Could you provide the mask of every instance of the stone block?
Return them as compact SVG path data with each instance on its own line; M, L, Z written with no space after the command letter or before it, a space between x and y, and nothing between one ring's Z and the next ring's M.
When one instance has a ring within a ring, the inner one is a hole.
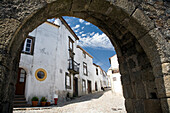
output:
M120 23L127 29L138 39L143 36L143 35L147 33L147 30L143 28L143 26L138 23L137 20L136 20L133 18L126 18Z
M134 94L132 88L132 86L130 85L123 85L123 94L125 98L125 99L129 99L132 98L130 99L134 98Z
M142 77L141 73L142 75L141 71L135 71L137 72L132 72L130 75L131 81L134 82L140 82L142 79Z
M145 28L145 30L149 31L150 30L154 28L154 22L152 21L151 20L147 15L145 15L143 11L138 8L139 9L136 9L132 16L133 17ZM148 25L148 23L149 23L149 24Z
M163 76L165 77L156 78L155 81L158 93L158 97L161 98L166 97L170 97L170 76Z
M129 68L131 68L131 69L136 67L137 64L136 63L134 60L135 59L129 59L128 62Z
M142 72L142 81L154 81L155 77L154 78L153 72L151 68L146 68L148 69L142 70L141 74Z
M99 13L106 14L104 13L108 12L108 8L111 7L112 9L113 5L111 5L108 1L104 0L93 0L93 2L92 0L88 9L88 11L93 11L91 12L98 11L98 13L101 12ZM102 2L101 3L101 1L102 1Z
M144 103L143 99L138 99L140 100L135 100L133 101L134 109L135 113L145 113L144 107Z
M161 99L161 104L162 112L165 113L169 113L170 109L170 98L165 98Z
M170 63L163 63L162 66L162 71L164 75L168 75L170 72Z
M71 11L84 11L88 9L90 5L90 0L82 0L84 1L77 0L73 0Z
M114 0L114 2L113 3L118 6L122 8L130 15L131 15L133 11L134 11L136 7L134 3L124 0Z
M135 85L135 90L136 98L139 99L145 99L146 97L146 93L144 85L142 82L136 82Z
M128 74L126 75L121 75L121 81L123 85L130 84L131 81L129 75Z
M156 88L157 89L154 81L146 81L144 82L143 83L145 88L146 94L146 98L149 99L157 99L158 98L157 94L158 96L157 92Z
M166 76L163 77L164 81L165 89L166 93L166 97L170 97L170 75Z
M123 62L121 61L119 65L120 74L122 75L127 74L129 74L128 69L127 62Z
M126 99L125 102L126 111L129 113L134 113L134 110L133 99Z
M143 113L162 113L161 109L160 100L158 99L146 99L148 100L144 100L144 101L145 112Z

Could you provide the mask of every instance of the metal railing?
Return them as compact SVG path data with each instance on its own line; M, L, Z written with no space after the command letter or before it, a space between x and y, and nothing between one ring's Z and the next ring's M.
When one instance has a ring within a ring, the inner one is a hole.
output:
M69 70L73 71L71 72L79 73L79 66L80 64L76 62L72 59L67 60L69 61L68 71Z

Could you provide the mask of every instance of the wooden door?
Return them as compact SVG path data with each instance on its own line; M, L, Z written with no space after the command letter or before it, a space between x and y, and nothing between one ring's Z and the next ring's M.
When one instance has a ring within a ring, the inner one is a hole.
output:
M91 93L91 81L88 80L88 93Z
M73 96L78 96L78 80L75 76L74 78L73 85Z
M17 80L15 94L18 95L24 95L25 91L26 75L26 71L24 69L20 68L19 67L18 75L18 79Z

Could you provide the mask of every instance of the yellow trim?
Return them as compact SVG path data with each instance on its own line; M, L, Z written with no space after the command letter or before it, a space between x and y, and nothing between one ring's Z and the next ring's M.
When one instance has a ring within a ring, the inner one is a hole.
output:
M40 81L44 81L47 77L47 74L45 70L41 68L40 68L36 70L35 75L36 79ZM43 79L38 78L37 73L40 71L44 72L45 75Z

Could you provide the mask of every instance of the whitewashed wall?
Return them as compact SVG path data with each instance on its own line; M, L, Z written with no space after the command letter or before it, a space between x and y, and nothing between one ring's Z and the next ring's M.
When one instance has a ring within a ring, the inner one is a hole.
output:
M108 71L107 74L110 80L109 80L113 93L122 95L122 91L121 78L120 80L121 76L120 73L112 73L112 70L119 70L119 66L117 58L117 55L115 55L110 58L111 64L111 66Z

